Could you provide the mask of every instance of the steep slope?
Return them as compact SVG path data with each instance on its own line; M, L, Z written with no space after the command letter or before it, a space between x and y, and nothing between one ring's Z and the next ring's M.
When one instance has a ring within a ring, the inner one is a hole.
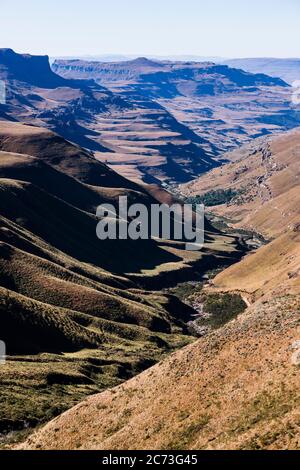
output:
M250 295L249 297L252 301L262 296L270 297L282 294L300 293L300 229L299 224L288 230L273 241L260 249L256 253L246 256L242 261L214 277L212 290L243 292Z
M89 185L114 188L123 188L127 189L140 190L139 186L127 180L94 158L93 154L67 141L59 135L43 128L4 121L0 121L0 150L15 153L24 153L32 156L41 158L47 163L61 171Z
M59 133L65 137L91 150L106 151L104 147L90 138L93 133L86 128L85 124L91 120L95 114L106 112L115 108L126 108L130 105L104 88L92 81L76 80L66 80L55 74L50 68L48 56L32 56L28 54L17 54L10 49L0 49L0 79L4 81L6 89L6 103L0 105L2 116L6 118L39 126L45 126ZM80 124L80 119L84 119L84 125Z
M277 449L300 449L299 428L300 378L299 374L300 268L300 215L298 209L285 225L276 212L270 210L266 227L275 239L219 274L205 286L199 297L204 294L214 300L218 294L234 293L242 296L249 307L226 324L210 331L196 342L176 352L150 369L121 385L89 398L55 419L29 438L20 448L25 449L175 449ZM230 166L248 162L249 169L233 174L224 166L224 178L234 178L238 185L239 177L248 182L255 178L262 165L268 164L266 177L272 179L276 205L281 196L290 207L294 207L292 197L299 195L299 183L297 179L299 132L293 132L253 150L252 156L235 160ZM261 218L254 216L253 223L256 230L262 229ZM217 178L210 175L208 180L218 182ZM199 317L205 313L202 306ZM245 207L243 212L254 210ZM254 199L261 197L254 192Z
M66 85L68 82L61 77L60 77L51 70L47 56L33 56L29 54L17 54L11 49L1 49L0 73L4 80L8 81L13 80L21 81L38 87L47 88L55 88Z
M278 235L283 229L298 222L299 218L300 197L299 184L300 131L297 129L278 137L266 140L260 140L239 152L228 155L228 159L232 158L233 162L225 165L221 168L208 173L202 177L186 185L181 186L182 193L190 197L207 195L219 190L220 200L224 195L224 191L233 190L232 198L227 202L211 208L214 214L227 217L232 220L231 225L242 227L259 232L268 238Z
M160 450L207 449L224 450L299 449L299 419L300 387L299 364L300 278L300 235L299 224L281 235L274 241L218 275L206 290L206 295L213 295L217 292L233 291L241 293L249 305L246 311L230 322L177 352L155 366L122 385L89 398L55 419L29 438L19 449L119 449L155 449Z
M283 296L266 304L258 303L228 325L176 353L161 363L122 385L90 398L51 422L30 438L22 447L28 449L166 449L299 449L299 364L299 350L297 358L296 342L300 340L298 326L300 311L300 297Z
M286 86L282 79L272 78L262 74L258 75L251 74L239 69L233 69L225 65L218 65L211 63L156 61L142 57L131 61L115 63L88 62L79 60L63 61L55 61L52 67L55 72L66 78L87 78L96 80L108 86L113 83L114 87L122 86L124 82L128 83L131 90L152 98L173 98L180 95L190 96L197 95L215 95L221 92L231 92L243 86Z

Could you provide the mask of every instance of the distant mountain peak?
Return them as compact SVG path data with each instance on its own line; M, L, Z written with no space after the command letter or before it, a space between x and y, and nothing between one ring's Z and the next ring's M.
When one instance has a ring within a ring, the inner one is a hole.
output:
M163 64L157 61L154 61L145 57L139 57L129 62L132 64L134 64L142 66L156 67L163 66Z

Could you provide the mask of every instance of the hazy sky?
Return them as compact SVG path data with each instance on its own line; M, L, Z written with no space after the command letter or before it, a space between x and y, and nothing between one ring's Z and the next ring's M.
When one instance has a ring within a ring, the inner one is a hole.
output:
M178 55L182 54L208 56L241 57L266 56L287 57L300 57L300 0L114 0L0 0L0 47L10 47L17 51L52 55L98 55L105 54Z

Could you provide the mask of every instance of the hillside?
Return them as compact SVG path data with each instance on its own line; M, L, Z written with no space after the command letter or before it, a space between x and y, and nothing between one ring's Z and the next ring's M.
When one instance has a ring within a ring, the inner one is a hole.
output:
M194 310L172 295L159 293L155 289L203 274L211 265L230 264L241 257L243 250L236 238L222 234L208 225L204 251L191 253L184 250L184 241L174 242L166 240L115 240L101 241L96 238L96 207L103 202L115 203L119 195L127 195L130 200L148 205L162 199L172 204L173 197L158 187L139 186L125 179L98 161L88 152L46 129L0 121L0 307L1 339L7 343L7 362L0 369L1 399L0 428L1 442L16 438L14 432L27 432L39 423L47 421L87 396L122 382L153 364L166 354L192 341L186 325Z
M197 142L199 147L220 159L223 152L233 149L258 137L287 130L299 125L300 119L299 110L291 105L291 89L283 80L262 74L253 74L227 65L208 62L150 60L146 58L139 58L131 61L109 62L74 60L56 60L53 65L53 70L65 78L87 79L91 78L133 104L139 102L148 108L151 102L164 108L174 119L192 132L187 138L195 142L195 135L202 140ZM134 175L137 171L143 173L142 163L147 164L146 159L140 160L138 149L143 150L143 143L131 143L132 137L127 120L111 120L108 127L103 120L100 124L104 137L108 136L108 142L118 146L120 139L125 139L129 151L123 149L115 154L103 156L112 165L116 165L119 171L127 175ZM139 125L138 129L142 138L140 117L134 114L135 119ZM188 155L181 152L181 160ZM200 170L195 167L193 173ZM126 133L120 134L121 128ZM173 155L177 153L174 147Z
M299 185L300 130L296 129L279 137L254 142L248 147L228 155L228 159L232 159L232 163L227 164L218 169L212 171L186 185L181 186L180 190L185 196L192 197L212 194L212 192L219 191L220 203L225 192L231 189L233 193L231 199L225 203L210 207L213 213L229 219L230 225L234 227L243 227L261 233L268 239L278 235L282 230L298 222L299 218L300 196Z
M213 298L217 293L238 292L246 301L249 307L225 325L212 330L194 343L185 347L141 374L121 385L89 398L47 424L18 448L31 450L56 449L133 450L138 449L173 450L195 449L224 450L274 450L299 449L299 421L300 387L299 364L300 278L300 234L299 224L286 231L270 244L264 246L216 276L204 292Z
M216 276L213 281L212 291L218 290L223 291L231 291L245 293L248 298L252 301L263 296L269 298L280 295L300 293L300 233L299 224L291 228L270 243L260 249L255 253L247 256L236 265L232 266Z
M199 449L234 449L238 450L253 449L299 449L299 351L296 346L299 342L299 332L300 298L287 295L273 299L268 303L256 303L233 322L177 352L157 365L122 385L90 398L54 420L30 438L22 447L26 449L129 449L188 450Z
M299 385L300 258L299 203L298 158L299 132L295 131L266 142L255 142L250 156L246 147L232 155L233 162L193 183L197 191L199 182L204 192L209 188L218 188L221 183L239 187L244 184L246 197L251 195L250 201L233 204L233 210L239 211L245 217L252 215L252 228L274 238L271 242L262 246L208 281L203 289L189 297L198 314L193 320L202 326L204 320L214 326L202 333L202 337L125 383L88 398L52 421L32 435L18 449L119 449L191 450L195 449L274 450L299 449ZM226 319L225 304L220 304L220 295L224 297L229 294L240 295L248 307L243 311ZM276 208L283 199L289 212L287 218ZM209 300L216 310L208 312L204 297ZM211 209L219 212L223 209L216 206ZM265 202L265 193L271 197ZM245 225L242 218L238 225Z
M15 122L0 121L0 150L15 153L22 153L36 157L55 168L84 183L94 186L140 190L139 186L124 178L110 169L105 165L95 159L92 153L67 141L59 135L46 129L30 125L25 125Z

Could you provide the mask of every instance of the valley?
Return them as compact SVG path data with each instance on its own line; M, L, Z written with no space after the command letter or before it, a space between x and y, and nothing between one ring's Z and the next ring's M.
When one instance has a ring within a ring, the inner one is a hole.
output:
M195 182L181 188L184 192L197 194L206 191L210 182L217 188L219 183L235 181L242 184L251 184L251 199L211 208L219 213L238 211L243 217L232 226L243 227L244 221L256 212L252 206L256 203L257 213L252 219L252 227L273 239L221 272L207 276L202 286L189 284L177 289L177 296L186 299L197 308L200 319L193 315L200 338L171 355L161 362L121 385L89 398L51 422L18 447L22 449L59 449L136 450L140 449L171 450L262 450L299 449L299 391L300 252L299 205L294 205L294 197L299 195L299 184L295 179L297 166L298 131L271 139L266 146L256 148L253 157L244 158L249 148L242 148L239 158L235 152L232 162L201 177ZM289 215L285 224L282 214L271 209L267 218L260 216L260 211L269 211L269 203L276 204L279 197L284 198ZM261 170L272 189L272 196L262 200L260 186L255 183ZM276 193L278 178L276 167L282 174L280 193ZM249 164L249 171L234 172L231 168L240 169L245 163ZM265 164L272 154L271 168ZM230 305L227 319L225 305Z
M186 325L194 310L174 296L159 292L163 285L172 285L178 282L199 277L212 265L228 265L241 257L244 251L237 238L217 231L207 223L205 248L200 252L186 252L183 242L140 240L99 241L96 237L96 207L103 202L115 203L119 195L127 195L129 199L148 205L154 202L173 200L171 195L156 187L142 187L122 177L97 160L88 152L46 129L4 121L0 121L0 280L1 337L7 344L7 360L0 370L1 394L0 431L0 444L7 445L87 396L123 382L156 362L166 355L193 340Z
M112 119L107 121L105 117L97 125L97 131L103 137L105 146L113 148L113 153L103 154L99 153L98 157L129 178L149 182L149 173L158 181L169 183L183 182L184 178L193 179L196 175L204 172L222 163L223 153L248 142L252 139L297 127L300 122L299 110L292 106L291 87L281 79L268 77L267 75L246 73L242 70L224 65L211 63L156 61L142 58L136 60L111 63L92 62L76 60L56 60L51 67L66 79L94 79L99 85L104 86L136 107L142 108L142 113L138 116L129 112L134 120L126 120L127 112L114 114ZM162 134L157 127L159 121L165 130ZM166 120L159 116L167 112L169 125ZM151 124L151 115L155 118L156 125ZM155 140L161 148L153 147ZM141 121L144 115L148 116L146 121ZM196 148L201 153L196 156ZM170 128L171 121L175 124Z
M300 111L291 105L291 86L282 79L259 73L251 73L222 64L149 60L143 57L130 61L104 63L79 60L57 60L50 66L48 57L16 53L11 49L0 49L0 79L6 83L7 101L0 105L0 337L7 345L6 363L0 365L0 447L6 449L258 449L299 448L299 360L298 353L300 310L300 193L299 189ZM99 240L96 236L96 208L103 203L116 205L120 196L127 196L129 203L143 204L206 203L204 247L199 251L185 251L185 240L154 238L143 240Z

